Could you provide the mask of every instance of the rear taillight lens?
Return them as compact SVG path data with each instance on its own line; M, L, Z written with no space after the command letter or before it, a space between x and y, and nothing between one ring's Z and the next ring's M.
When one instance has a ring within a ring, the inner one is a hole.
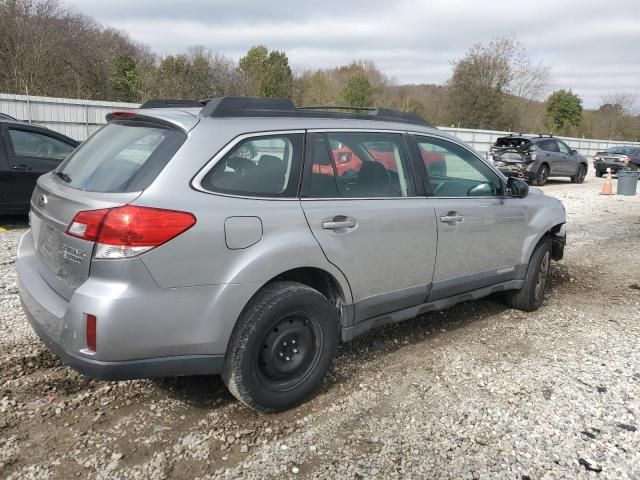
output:
M112 114L114 117L121 118L131 118L136 116L136 112L134 111L113 111Z
M96 332L97 328L97 319L95 315L87 314L86 317L86 343L88 349L94 352L96 351L97 341L97 336Z
M192 227L197 222L195 217L192 213L170 210L127 205L118 208L78 212L67 230L67 234L86 240L97 242L94 258L125 258L137 255L167 242Z
M105 215L109 212L109 209L102 209L100 210L82 211L77 213L67 230L67 234L89 241L96 241L100 227Z

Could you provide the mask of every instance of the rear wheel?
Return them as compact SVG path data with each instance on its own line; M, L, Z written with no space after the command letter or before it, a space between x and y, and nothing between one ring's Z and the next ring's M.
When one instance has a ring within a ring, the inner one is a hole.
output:
M571 177L571 182L574 183L580 184L584 182L587 172L587 170L585 165L581 164L582 165L579 165L578 169L575 175Z
M251 408L262 411L281 411L301 403L307 395L319 385L325 375L334 356L338 340L338 319L335 307L319 292L305 285L294 282L275 282L268 285L253 298L245 308L235 328L228 348L222 375L224 382L235 397Z
M506 296L506 302L510 307L526 311L535 311L542 305L544 298L544 292L546 285L550 268L551 256L551 240L545 236L538 244L534 250L530 260L522 289L508 292Z
M538 170L534 179L534 184L537 186L542 186L546 184L548 180L549 172L549 168L546 164L542 164Z

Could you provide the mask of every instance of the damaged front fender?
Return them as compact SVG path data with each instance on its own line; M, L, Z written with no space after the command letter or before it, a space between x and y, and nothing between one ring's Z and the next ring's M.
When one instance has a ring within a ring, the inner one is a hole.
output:
M566 244L566 224L562 224L558 225L551 230L552 248L551 255L553 260L559 261L563 258L564 252L564 248Z

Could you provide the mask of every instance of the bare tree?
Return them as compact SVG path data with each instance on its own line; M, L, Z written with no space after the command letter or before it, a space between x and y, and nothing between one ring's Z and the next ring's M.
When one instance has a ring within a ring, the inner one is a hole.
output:
M621 92L617 92L605 96L601 98L601 105L610 105L617 106L621 112L625 115L635 115L635 107L637 100L637 95L630 93Z
M533 64L522 45L511 37L493 39L487 46L480 43L473 45L463 58L452 62L453 74L448 83L449 91L449 103L453 122L464 126L484 128L514 128L518 122L518 118L521 114L521 105L517 102L506 102L510 95L533 101L543 95L548 87L550 75L549 68L541 63ZM508 110L513 106L516 110Z

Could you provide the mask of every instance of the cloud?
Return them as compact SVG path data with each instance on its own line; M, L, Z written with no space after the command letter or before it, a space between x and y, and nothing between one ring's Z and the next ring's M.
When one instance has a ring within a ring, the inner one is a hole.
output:
M155 51L165 53L180 51L191 45L201 45L237 59L253 45L260 44L287 52L294 69L331 67L357 59L372 59L386 74L404 83L444 83L451 74L451 61L462 56L471 45L500 36L513 36L522 42L531 58L551 66L553 88L570 88L582 97L586 107L596 107L603 95L620 91L640 94L640 11L635 0L611 0L605 3L588 0L463 1L459 0L385 0L351 1L325 0L321 2L293 1L238 0L231 2L192 0L177 2L166 0L112 0L108 2L72 0L69 5L104 24L124 30L134 39L147 44Z

